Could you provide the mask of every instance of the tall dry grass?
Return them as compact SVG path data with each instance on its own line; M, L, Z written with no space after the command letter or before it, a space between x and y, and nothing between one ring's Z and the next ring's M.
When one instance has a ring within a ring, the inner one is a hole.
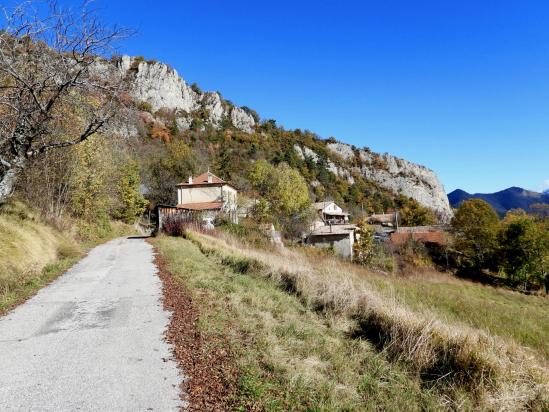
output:
M71 241L51 226L47 224L34 212L21 203L11 202L2 205L0 209L0 295L5 295L24 285L40 273L46 266L61 258L78 255L79 251Z
M394 299L381 293L349 265L335 259L319 258L312 260L296 250L260 250L252 248L231 237L215 237L194 233L190 236L206 254L213 255L225 264L242 273L256 271L278 283L284 289L299 296L309 307L326 315L337 325L355 325L348 331L351 337L369 339L392 360L406 366L411 373L416 374L422 385L440 390L447 394L449 407L459 407L464 396L483 409L512 410L531 409L544 410L549 407L549 373L533 354L514 344L480 330L455 323L451 324L438 318L434 313L412 309Z

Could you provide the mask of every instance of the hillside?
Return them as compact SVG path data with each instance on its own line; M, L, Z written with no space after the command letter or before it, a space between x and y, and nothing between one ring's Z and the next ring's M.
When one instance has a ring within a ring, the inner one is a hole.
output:
M547 406L547 370L543 368L549 354L545 344L549 331L546 326L547 299L479 285L441 274L421 275L408 278L387 277L333 258L294 249L278 250L257 248L220 233L209 236L192 233L187 238L159 237L152 242L167 260L172 276L189 291L200 314L201 334L218 338L219 349L230 349L239 371L236 392L232 397L241 410L457 410L544 410Z
M421 206L431 209L441 221L447 221L453 216L443 187L435 173L427 168L390 155L373 153L367 147L359 148L339 142L334 139L323 140L313 133L306 130L286 130L277 126L274 120L262 120L254 110L246 107L237 107L217 92L204 92L196 85L190 85L178 75L176 71L165 64L136 57L125 56L114 60L115 68L123 73L128 83L128 90L134 105L128 116L111 127L111 131L119 134L127 139L147 135L169 141L182 137L203 162L192 167L203 169L209 166L220 176L233 181L246 191L249 186L244 172L248 169L251 161L262 158L275 163L284 161L299 169L308 181L311 191L317 199L332 198L352 210L366 209L378 212L393 207L399 207L409 199L417 201ZM100 70L112 70L112 66L103 63ZM177 176L181 180L187 176Z
M540 203L549 204L549 193L540 193L523 189L518 187L512 187L493 193L480 193L470 194L460 189L456 189L448 195L448 199L452 207L456 208L465 200L475 198L481 199L487 202L502 216L509 210L519 208L528 211L533 204Z

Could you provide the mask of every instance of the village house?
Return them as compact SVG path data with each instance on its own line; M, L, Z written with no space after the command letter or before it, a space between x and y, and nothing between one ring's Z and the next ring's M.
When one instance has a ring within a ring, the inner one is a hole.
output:
M201 225L207 228L213 228L214 219L221 213L225 214L233 223L238 223L237 192L236 188L208 171L195 177L190 176L187 181L180 183L176 185L177 195L177 206L157 205L157 230L163 230L165 220L168 218L176 218L185 221L191 221Z
M355 241L357 228L354 224L349 224L349 214L345 212L333 201L317 202L313 205L319 216L311 223L310 232L306 237L306 243L318 248L333 248L334 252L345 259L353 260L353 246Z
M343 211L335 202L331 201L320 202L314 203L314 207L322 221L327 224L343 224L348 223L349 219L349 214Z
M233 223L238 223L237 204L237 190L230 184L208 171L195 177L190 176L188 180L177 185L177 208L188 211L199 211L204 212L210 216L215 216L220 213L225 213Z

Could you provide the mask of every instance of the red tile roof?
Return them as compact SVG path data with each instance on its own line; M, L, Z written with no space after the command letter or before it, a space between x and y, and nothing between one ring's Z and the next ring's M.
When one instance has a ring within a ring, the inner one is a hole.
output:
M217 210L221 209L223 203L221 202L217 202L213 201L215 202L204 202L192 203L178 204L176 207L180 209L193 210Z
M192 178L192 183L187 182L189 181L184 181L178 184L178 186L182 186L205 185L215 185L226 184L226 182L220 178L211 173L206 172L204 173ZM208 174L211 176L212 180L211 182L208 182Z

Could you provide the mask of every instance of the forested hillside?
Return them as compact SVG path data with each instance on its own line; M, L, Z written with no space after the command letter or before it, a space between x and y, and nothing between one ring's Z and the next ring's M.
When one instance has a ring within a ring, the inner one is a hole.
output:
M391 208L412 209L425 208L433 211L433 216L418 220L433 221L436 217L447 222L451 213L444 191L435 174L427 168L391 156L372 153L367 147L359 148L337 142L335 138L323 139L307 129L284 130L272 119L262 120L255 111L247 107L237 107L218 92L204 93L196 84L190 86L171 68L158 62L124 56L113 60L116 67L124 73L130 99L132 125L121 124L116 130L126 138L136 135L147 148L140 155L147 171L151 172L151 165L146 165L149 156L147 150L155 145L161 156L179 164L176 168L164 163L163 168L153 165L154 169L162 168L165 175L160 177L152 173L144 173L145 184L150 190L151 200L166 202L173 199L168 186L186 178L187 174L201 172L210 167L213 172L237 185L243 191L249 193L251 188L248 175L254 160L263 159L275 165L283 162L300 171L308 184L313 200L332 199L350 209L356 215L363 212L383 211ZM423 210L423 216L430 214ZM182 154L187 150L187 158ZM167 186L159 191L161 185Z

